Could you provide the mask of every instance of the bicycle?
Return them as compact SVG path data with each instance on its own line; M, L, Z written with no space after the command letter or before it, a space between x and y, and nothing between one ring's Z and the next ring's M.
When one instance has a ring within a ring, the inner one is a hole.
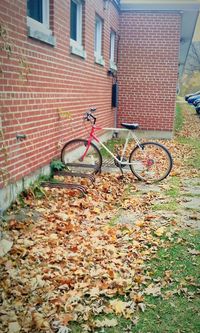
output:
M102 155L98 147L92 142L93 140L97 142L99 146L103 147L114 160L116 166L119 167L123 176L123 168L128 165L132 173L140 180L148 182L157 182L166 178L171 171L173 164L172 156L165 146L156 142L147 142L141 143L134 132L139 126L138 124L121 123L123 128L103 128L95 126L97 118L93 115L97 108L92 108L84 115L84 120L88 121L92 124L88 140L79 138L71 140L64 145L61 152L61 162L70 170L80 168L88 173L100 173L101 171L103 159L102 160ZM126 139L120 156L118 152L116 156L110 150L95 134L95 132L101 130L111 130L115 132L123 131L127 131ZM128 145L131 135L136 144L130 153L128 160L125 156Z

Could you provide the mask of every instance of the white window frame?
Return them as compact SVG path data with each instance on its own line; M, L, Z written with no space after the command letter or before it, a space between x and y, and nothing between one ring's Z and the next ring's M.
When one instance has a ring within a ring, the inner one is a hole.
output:
M76 46L79 45L77 46L82 46L82 1L80 0L72 0L75 4L76 2L77 8L77 19L76 23L77 33L77 39L75 40L71 38L70 39L70 44L72 44Z
M35 30L37 30L42 33L49 35L52 35L52 31L49 28L49 13L50 9L49 4L49 0L42 0L42 7L43 19L43 23L40 22L28 16L27 17L27 26Z
M98 57L102 56L102 37L103 23L102 19L97 15L96 14L95 21L95 56Z
M114 64L115 60L115 49L116 33L113 31L111 31L110 36L110 62L111 60Z
M103 25L103 21L97 14L95 17L95 33L94 50L95 62L99 64L104 66L105 64L102 54L102 43Z
M116 35L115 31L111 30L110 37L110 69L117 70L117 68L115 60L115 55L116 39Z
M85 59L86 57L86 52L83 47L82 42L83 44L82 31L82 26L83 22L82 18L83 12L83 0L72 0L77 6L77 19L76 23L77 33L76 40L72 39L70 35L70 45L71 53L81 57Z

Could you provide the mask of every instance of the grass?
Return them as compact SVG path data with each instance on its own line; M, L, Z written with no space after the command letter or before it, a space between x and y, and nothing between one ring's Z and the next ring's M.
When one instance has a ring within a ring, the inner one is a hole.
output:
M176 134L178 132L182 129L184 121L182 109L180 105L178 104L177 103L176 110L175 126L175 130Z
M176 201L176 199L178 199L180 195L180 188L181 182L179 177L174 176L169 179L169 189L168 189L164 192L166 196L166 199L168 199L168 201L163 203L156 203L152 205L152 210L155 211L159 211L163 210L170 211L176 211L178 208L178 204Z
M185 163L190 166L194 167L195 169L200 170L200 140L196 138L194 139L195 138L182 137L178 137L178 142L182 144L187 145L191 148L192 156L186 159Z
M162 293L170 291L178 291L176 293L167 299L158 298L147 296L146 300L149 305L146 311L141 316L136 329L131 332L145 333L149 332L156 333L164 332L175 333L173 332L195 333L200 332L200 323L199 312L200 300L198 296L198 286L200 282L199 269L200 261L200 257L196 255L193 255L188 251L193 250L200 250L199 238L200 232L184 230L176 236L172 244L166 248L158 251L156 259L151 261L149 269L152 269L153 275L153 279L164 280L166 271L171 271L172 273L170 283L162 288Z
M199 275L200 256L191 254L190 250L200 250L200 246L199 242L200 232L185 230L175 234L173 239L166 244L165 248L161 248L157 253L156 258L150 261L145 273L151 272L151 277L154 283L162 282L162 295L157 297L149 296L145 296L145 302L147 306L145 312L138 312L137 310L133 319L137 319L135 323L128 319L118 316L111 315L99 316L95 318L102 320L106 318L112 319L113 318L117 319L118 325L114 327L95 328L92 332L117 333L200 333L200 320L199 315L200 299L198 293L198 287L200 282ZM70 327L73 333L79 333L84 331L76 323L72 323ZM171 272L170 279L165 282L166 276L166 271Z
M198 170L200 170L200 139L196 138L185 137L177 135L177 142L181 144L189 146L191 149L191 155L190 157L185 159L186 166L187 165L191 166ZM177 134L182 130L184 122L183 111L182 106L178 104L177 105L176 109L175 128L175 133Z
M193 255L188 251L192 250L200 251L200 245L199 240L200 232L186 229L176 234L171 244L169 243L166 247L159 250L157 254L157 259L152 260L148 268L151 270L153 278L156 279L160 278L163 279L166 271L172 271L172 278L170 284L166 289L174 290L179 285L187 286L190 291L194 291L194 286L187 284L187 280L190 280L192 275L192 281L195 281L196 283L200 282L199 270L200 258L198 255Z
M152 206L152 210L155 211L159 211L163 210L170 211L176 211L178 208L178 203L177 203L174 201L170 201L168 202L159 204L155 204Z
M175 198L179 197L180 193L180 184L181 186L180 178L175 176L173 177L171 177L169 181L170 185L170 188L169 189L165 191L165 194L170 197Z
M192 303L185 298L178 296L179 297L174 297L170 300L166 301L159 299L152 299L150 296L148 299L149 303L149 307L144 315L142 315L138 324L131 332L140 333L200 333L200 325L198 311L200 303L197 297Z
M119 214L117 215L112 217L108 223L108 224L110 227L114 227L116 225L120 215Z
M125 141L124 138L113 138L109 140L105 143L105 144L108 149L112 152L113 152L114 155L117 155L116 151L115 153L116 148L120 148L120 146L124 144ZM100 150L101 153L103 158L110 157L110 154L102 147Z

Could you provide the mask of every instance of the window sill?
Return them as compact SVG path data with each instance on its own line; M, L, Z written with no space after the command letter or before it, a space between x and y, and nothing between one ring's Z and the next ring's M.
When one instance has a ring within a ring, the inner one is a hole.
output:
M103 56L95 56L95 63L102 66L105 66L105 59L104 61Z
M113 71L117 71L117 65L114 63L116 62L114 62L110 60L109 66L110 64L110 70Z
M54 36L51 35L53 34L48 34L34 28L30 26L28 26L28 36L35 39L50 45L55 46L56 44L56 40Z
M70 39L70 48L71 54L73 54L80 57L84 59L86 59L86 52L83 48L83 46L76 43L73 43Z

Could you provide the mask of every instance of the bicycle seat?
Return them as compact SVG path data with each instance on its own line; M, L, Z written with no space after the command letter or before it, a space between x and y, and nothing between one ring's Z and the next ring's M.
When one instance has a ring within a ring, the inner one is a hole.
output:
M139 126L139 124L135 123L136 124L122 123L120 124L127 129L134 130L138 128Z

